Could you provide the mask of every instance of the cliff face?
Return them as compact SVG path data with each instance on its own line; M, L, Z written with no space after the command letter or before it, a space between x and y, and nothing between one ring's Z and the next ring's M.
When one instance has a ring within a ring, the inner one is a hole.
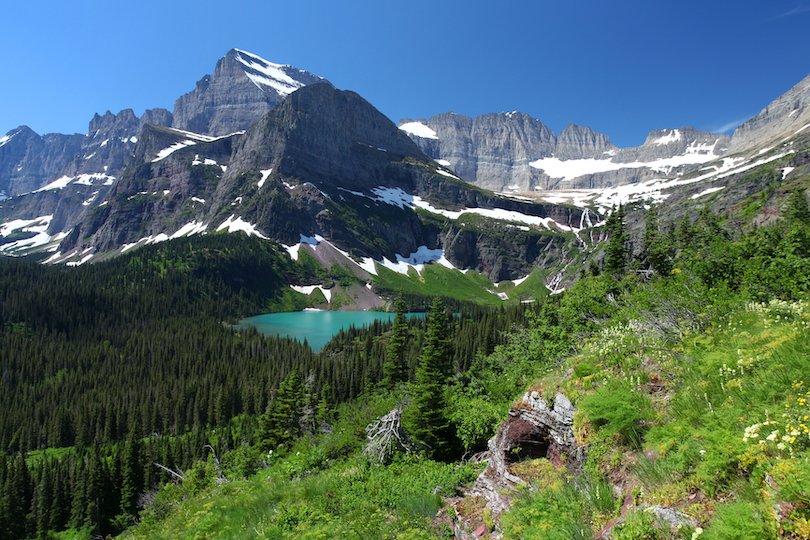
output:
M29 192L41 187L64 167L69 158L80 150L84 138L80 135L49 134L41 137L26 126L21 126L0 138L0 195L10 197Z
M606 187L634 183L661 175L662 168L666 168L666 174L677 173L726 153L731 137L704 132L687 127L678 129L656 130L650 133L645 144L639 147L621 149L614 146L608 136L571 123L557 136L541 122L525 114L514 112L481 116L476 119L449 113L415 121L403 119L399 125L430 157L451 167L461 178L478 186L498 192L530 192L536 190Z
M148 124L177 128L211 136L219 136L245 130L293 91L307 84L325 81L320 77L292 67L272 64L254 55L233 49L218 62L214 75L207 75L197 83L197 88L176 101L174 114L165 109L147 109L140 118L129 108L115 114L108 111L103 115L96 114L90 122L86 135L37 134L24 125L0 137L0 198L30 193L64 177L87 181L88 174L116 178L134 149L142 128Z
M763 146L782 138L795 136L810 123L810 74L787 92L772 102L755 117L740 125L734 132L731 147L731 152L739 152L757 146Z
M181 97L175 102L173 127L197 133L214 136L221 136L245 130L295 90L309 84L326 80L308 72L291 67L273 64L247 52L232 49L217 64L213 75L207 75L198 81L195 89Z
M319 235L357 258L396 261L423 250L441 250L457 268L475 268L496 281L526 276L536 264L556 268L569 239L552 223L579 228L583 218L581 210L504 198L469 185L428 158L411 139L359 95L324 84L307 85L292 94L243 133L217 138L156 126L145 126L124 172L107 195L104 205L87 211L59 247L60 253L92 251L108 252L130 244L196 232L217 230L238 223L244 230L291 245ZM461 219L463 209L502 218ZM511 219L522 220L530 225L516 225ZM419 205L431 211L416 212Z

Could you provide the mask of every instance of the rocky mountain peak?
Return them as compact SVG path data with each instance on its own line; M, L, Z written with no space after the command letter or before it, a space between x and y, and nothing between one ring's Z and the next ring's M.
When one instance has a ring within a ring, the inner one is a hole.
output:
M290 95L280 104L247 131L234 158L235 170L247 167L263 169L271 167L287 177L316 178L323 180L318 186L324 189L331 185L349 189L387 185L392 180L384 174L385 165L398 154L425 159L418 147L385 116L355 92L337 90L331 84L324 82L307 86ZM250 162L257 159L261 162Z
M89 123L88 132L88 139L105 138L112 136L128 137L136 136L139 129L139 119L134 113L132 109L124 109L116 115L108 111L101 117L97 112Z
M560 134L557 138L557 144L554 153L555 157L562 160L573 159L602 158L607 153L618 149L611 144L608 136L597 132L588 127L584 127L573 124L569 124Z
M308 84L325 81L323 78L287 65L274 64L248 52L232 49L217 64L213 75L206 75L196 84L196 88L178 99L175 103L172 127L211 136L222 136L246 129L260 118L292 92Z
M810 123L810 74L787 92L773 101L756 116L737 127L733 135L730 150L734 152L742 151L758 145L765 145L779 138L795 135Z

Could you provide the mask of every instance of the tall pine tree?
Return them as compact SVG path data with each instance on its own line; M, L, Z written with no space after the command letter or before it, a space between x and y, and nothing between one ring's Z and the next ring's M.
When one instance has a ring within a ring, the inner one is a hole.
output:
M407 339L409 330L406 315L408 308L405 300L403 291L401 289L399 295L395 303L396 314L390 336L388 345L386 349L386 360L383 367L384 371L384 378L382 382L382 387L388 390L392 390L398 383L407 381L408 375L407 362L405 356L405 346Z
M621 203L617 210L611 212L607 219L606 225L606 231L609 236L606 250L605 263L604 268L607 273L616 274L623 273L626 267L627 260L627 249L626 247L627 237L624 220L625 216L625 211Z
M283 380L268 410L260 417L257 438L261 447L266 450L271 450L283 444L291 442L300 436L302 431L299 420L301 415L303 403L303 388L301 378L298 373L294 371Z
M447 457L451 437L449 422L445 413L444 384L447 379L452 354L448 334L448 326L442 301L437 297L434 302L429 315L425 339L421 352L412 389L413 400L405 415L405 425L411 436L428 447L430 455L439 459Z

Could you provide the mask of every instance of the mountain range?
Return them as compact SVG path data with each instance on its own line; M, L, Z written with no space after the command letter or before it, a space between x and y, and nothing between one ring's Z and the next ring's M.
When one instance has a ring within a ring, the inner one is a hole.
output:
M193 234L240 231L278 242L294 258L306 250L324 266L343 265L359 280L374 282L382 268L404 274L432 261L456 270L474 269L495 284L506 279L518 283L538 268L551 289L572 278L587 258L597 258L603 217L616 203L668 201L668 211L678 217L711 195L717 210L738 204L764 185L741 174L760 165L792 159L775 176L782 179L804 165L803 140L810 122L810 75L735 131L732 137L687 128L652 130L643 146L617 149L606 135L572 124L557 135L540 121L520 112L489 114L474 119L451 112L420 120L403 119L397 126L356 93L336 89L325 79L292 67L272 63L234 48L192 90L177 100L173 111L149 109L139 118L130 110L94 116L85 135L37 134L23 125L0 138L0 253L33 256L48 263L81 264L147 244ZM351 294L359 306L379 305L377 300L360 301L362 286Z

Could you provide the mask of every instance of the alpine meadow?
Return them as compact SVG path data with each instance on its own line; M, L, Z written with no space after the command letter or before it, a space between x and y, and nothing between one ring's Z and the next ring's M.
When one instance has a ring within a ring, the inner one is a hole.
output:
M170 110L95 114L85 135L39 134L23 125L0 137L0 539L433 539L810 539L810 75L727 136L689 127L655 129L639 147L618 148L608 136L572 123L557 135L539 120L518 111L470 117L450 112L395 124L364 98L311 73L233 48ZM343 328L318 352L300 341L239 326L249 316L302 310L391 312L391 321Z

